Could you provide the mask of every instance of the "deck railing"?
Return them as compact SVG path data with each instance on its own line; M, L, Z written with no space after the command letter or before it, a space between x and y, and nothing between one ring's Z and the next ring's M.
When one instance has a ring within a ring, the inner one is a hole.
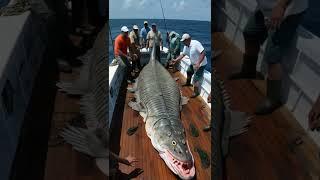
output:
M307 116L320 91L320 53L319 49L320 43L320 39L316 36L301 26L299 26L296 37L290 49L283 59L284 81L283 91L285 96L286 106L292 113L296 119L305 130L308 130L307 120ZM256 5L255 0L225 0L217 4L220 11L220 15L218 21L220 27L218 28L223 30L226 37L244 53L244 40L242 34L245 25L248 19L255 9ZM259 56L259 62L258 60L257 70L265 74L266 74L266 64L262 61L263 53L264 55L265 43L261 49ZM317 144L320 146L320 133L307 131Z

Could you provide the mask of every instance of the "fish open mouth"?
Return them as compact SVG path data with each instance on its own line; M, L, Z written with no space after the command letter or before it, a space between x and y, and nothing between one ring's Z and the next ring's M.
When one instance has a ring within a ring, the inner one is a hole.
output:
M170 169L182 179L192 179L195 175L195 170L193 157L192 156L192 161L182 161L176 158L167 150L160 154L160 155Z

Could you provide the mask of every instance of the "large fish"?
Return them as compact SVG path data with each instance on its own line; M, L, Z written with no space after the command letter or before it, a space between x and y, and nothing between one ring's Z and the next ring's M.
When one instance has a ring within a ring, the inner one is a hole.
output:
M152 144L166 164L172 171L182 179L192 179L195 175L194 159L192 155L187 141L185 132L180 117L180 112L182 105L187 103L188 98L182 97L178 85L168 72L160 63L157 59L155 48L153 48L149 62L140 73L132 90L135 94L136 100L129 102L129 106L135 110L140 112L140 114L144 119L146 132L151 141Z

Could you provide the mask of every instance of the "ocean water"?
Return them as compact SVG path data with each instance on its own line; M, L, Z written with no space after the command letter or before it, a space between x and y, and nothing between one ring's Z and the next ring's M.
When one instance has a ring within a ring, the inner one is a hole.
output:
M211 23L207 21L203 21L181 20L166 20L166 26L168 31L174 31L178 33L182 36L182 34L187 33L191 35L193 39L198 40L202 44L205 49L208 62L206 68L209 72L211 69ZM110 26L112 39L114 40L116 36L120 33L120 28L123 26L127 26L131 31L133 25L136 24L138 25L140 30L143 26L143 21L146 20L148 21L150 28L152 23L156 23L157 27L160 31L165 43L166 35L166 31L165 24L163 19L113 19L108 21ZM109 63L111 63L113 56L113 50L112 43L109 36ZM181 50L183 47L181 45ZM165 46L167 47L167 43Z

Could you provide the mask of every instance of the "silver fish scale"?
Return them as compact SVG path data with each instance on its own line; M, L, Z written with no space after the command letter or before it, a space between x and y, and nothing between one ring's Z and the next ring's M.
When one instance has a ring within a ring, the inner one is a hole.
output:
M178 86L169 73L157 60L146 65L139 75L138 80L138 89L140 100L143 105L147 110L148 116L152 116L152 122L146 122L153 125L151 127L158 128L165 125L176 126L180 128L184 128L179 120L180 106L180 92Z

